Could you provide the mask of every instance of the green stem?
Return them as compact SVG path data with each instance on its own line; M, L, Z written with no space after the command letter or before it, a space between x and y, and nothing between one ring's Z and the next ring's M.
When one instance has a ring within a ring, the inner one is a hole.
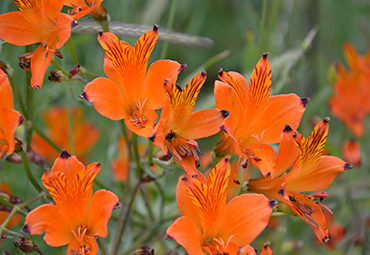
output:
M159 215L159 220L157 221L161 222L163 217L164 204L165 200L165 195L163 190L160 184L157 180L155 181L154 182L158 189L160 196L161 201L160 199Z
M1 196L0 197L0 203L5 206L12 209L15 207L14 205L7 201ZM27 215L27 212L23 211L24 210L19 209L19 205L18 208L18 213L24 217Z
M280 226L277 235L276 234L277 240L275 244L275 248L273 249L275 254L282 254L282 248L286 233L288 228L289 222L289 217L285 217L285 223L283 220L281 225Z
M21 151L17 153L21 156L25 171L27 176L31 183L34 187L39 193L43 192L43 190L36 180L32 174L30 167L30 166L27 154L24 150Z
M25 207L41 198L43 198L47 195L45 191L43 191L36 196L35 197L28 200L24 202L17 204L18 207L21 208Z
M40 136L50 145L59 153L62 151L62 148L60 147L54 142L45 134L32 122L34 121L31 121L32 128L36 131L36 133Z
M14 75L14 70L10 68L8 69L11 69L8 75L8 78L14 92L16 100L17 100L21 112L23 117L25 117L26 120L29 120L29 117L24 104L18 87L13 75Z
M68 44L68 48L72 59L74 63L75 64L79 64L77 57L75 53L74 47L73 46L72 37L70 37L67 43Z
M263 0L262 10L262 14L260 26L260 34L259 51L262 52L263 52L264 41L265 37L264 39L265 22L266 16L267 4L267 0Z
M151 142L148 138L148 166L151 166L153 163L153 157L154 147L153 142Z
M167 29L171 29L172 27L173 22L175 14L177 2L177 0L172 0L169 16L167 24ZM168 48L169 44L167 43L163 43L163 46L160 59L164 59L167 53Z
M58 62L53 59L52 61L54 65L58 70L62 71L64 75L68 76L69 73L62 68L59 64Z
M85 74L86 74L93 78L97 78L98 76L93 73L85 68L81 66L80 69L84 75Z
M34 90L31 85L31 72L27 71L26 70L25 82L25 86L26 104L26 108L29 118L29 119L33 119L34 103ZM25 134L26 134L26 143L28 147L31 143L32 135L32 128L27 127ZM32 45L29 45L25 47L26 49L26 54L27 52L31 52L34 50L33 49Z
M129 217L132 207L133 203L138 192L137 192L139 188L141 183L140 179L139 179L133 191L130 201L128 205L125 209L124 218L123 218L121 226L120 227L119 224L120 222L120 218L119 221L116 223L118 224L117 227L119 226L119 228L120 229L116 232L114 242L113 244L112 255L116 255L123 236L123 232L125 228L128 221Z
M5 228L3 228L2 231L2 233L6 234L6 235L14 237L15 236L23 238L25 237L21 234L10 230L9 230Z
M138 173L142 172L143 168L142 169L141 163L139 151L138 146L138 135L134 133L132 133L132 139L133 153L134 159L136 163L137 174Z
M69 142L70 144L70 153L73 155L75 155L75 146L73 130L73 121L69 97L70 99L69 92L70 92L69 87L66 83L65 85L66 89L66 109L68 121Z

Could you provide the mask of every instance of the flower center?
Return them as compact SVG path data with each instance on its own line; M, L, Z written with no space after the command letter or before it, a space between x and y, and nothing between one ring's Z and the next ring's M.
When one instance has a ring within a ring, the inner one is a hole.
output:
M226 243L224 242L222 238L211 238L208 243L207 241L205 245L210 250L211 254L212 255L229 255L228 249L227 248L231 240L234 236L233 234L228 240Z
M74 255L85 255L90 254L91 250L91 248L86 246L85 242L85 238L91 238L91 237L87 235L88 228L81 225L76 229L71 229L71 230L77 241L79 245L79 250L77 251L73 249L71 250L71 254Z
M127 122L132 125L134 125L137 127L145 128L145 123L146 123L148 119L144 114L144 106L147 99L143 99L145 100L141 103L142 102L138 99L135 99L135 105L132 110L132 113L130 117Z
M184 157L189 156L193 156L195 160L195 161L199 161L200 159L196 150L197 146L196 144L192 145L191 141L187 141L187 140L180 136L175 132L171 130L171 132L166 135L165 138L166 144L169 149L172 153L173 159L179 162L181 162Z

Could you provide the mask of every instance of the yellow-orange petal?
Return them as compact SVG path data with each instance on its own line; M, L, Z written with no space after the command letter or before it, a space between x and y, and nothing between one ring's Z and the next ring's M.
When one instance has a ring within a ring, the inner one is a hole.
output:
M226 241L232 236L231 241L235 243L239 246L243 246L249 244L264 230L268 223L272 210L269 200L264 196L260 194L243 194L234 198L227 204L223 223L220 228L217 235Z
M179 244L183 246L189 254L200 255L206 255L206 252L202 248L202 244L204 243L203 239L202 234L195 223L189 218L185 216L179 218L171 225L169 227L166 232L169 238L176 240Z
M11 86L10 85L7 75L5 74L3 70L0 69L0 109L6 107L10 109L13 109L14 107L13 95Z
M71 34L72 25L73 19L72 17L63 13L58 13L55 18L56 26L57 30L56 31L58 38L58 42L56 46L58 49L62 47L67 41L70 38Z
M81 96L85 97L89 102L94 103L94 108L102 115L112 120L120 120L128 116L131 112L129 108L128 104L124 96L116 84L109 79L100 77L95 79L89 83L85 87L84 92Z
M129 129L133 132L142 137L147 138L153 135L154 131L154 124L157 119L157 113L152 109L147 109L143 111L143 115L145 118L145 122L142 122L142 123L138 120L136 119L143 117L138 117L130 115L126 117L125 118L125 123L128 129Z
M216 109L204 109L206 110L201 110L193 113L189 119L186 125L182 126L175 130L179 134L186 139L190 140L193 139L198 139L207 137L215 134L219 132L224 120L229 114L227 111Z
M288 125L286 125L286 126L282 133L281 134L281 141L280 141L278 153L276 159L276 169L275 176L279 176L285 171L292 167L299 155L299 149L295 141L294 135L295 131Z
M20 12L11 12L0 15L0 38L9 43L20 46L30 45L35 43L44 41L50 34L44 29L43 29L38 25L28 21L24 14Z
M51 62L54 55L54 49L48 49L40 45L36 50L31 60L31 69L32 75L31 82L31 86L38 89L42 87L45 74L48 67Z
M69 243L74 237L71 231L74 227L73 225L62 216L56 206L49 204L45 204L38 207L27 214L25 221L25 226L22 230L33 235L39 235L45 232L44 240L48 245L56 247L65 245Z
M339 174L352 167L351 165L345 162L341 159L337 157L333 156L321 156L317 166L314 170L310 172L302 171L299 177L291 181L289 172L287 176L288 180L288 189L293 191L300 192L304 192L321 190L325 189L330 186L333 181Z
M15 145L14 140L14 136L15 130L20 124L22 120L22 118L21 114L17 111L6 107L1 110L2 112L2 119L0 119L3 123L2 124L2 131L6 142L9 147L7 153L9 155L13 153ZM1 152L4 154L5 150Z
M105 190L98 190L93 196L89 208L87 222L87 227L91 236L95 236L106 237L108 233L107 225L110 218L112 214L112 210L119 204L119 200L117 196L112 192Z
M146 76L141 98L146 99L146 107L153 109L158 109L163 107L166 98L166 94L164 88L163 90L163 85L166 79L171 83L175 83L177 79L179 73L186 68L186 65L182 66L177 61L167 60L158 60L151 64L149 68Z
M349 140L351 141L346 141L343 145L343 156L346 161L354 166L360 166L361 164L361 158L360 143L353 140Z
M273 251L272 250L269 246L269 242L267 242L263 247L262 252L261 250L261 255L273 255Z

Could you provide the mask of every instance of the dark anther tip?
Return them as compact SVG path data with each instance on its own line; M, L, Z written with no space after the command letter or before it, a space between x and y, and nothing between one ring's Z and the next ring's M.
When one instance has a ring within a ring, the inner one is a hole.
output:
M170 80L170 78L169 80L168 78L164 80L164 85L167 85Z
M265 177L271 177L271 172L268 172ZM259 159L259 161L260 161L260 160Z
M96 162L96 166L99 167L101 166L101 163L100 162Z
M327 243L329 241L329 237L325 236L323 240L324 243Z
M291 125L286 124L284 129L283 132L289 132L293 130L290 126Z
M266 243L265 241L264 248L267 248L270 244L270 242L268 240Z
M293 137L296 137L298 133L298 131L296 130L293 135Z
M218 75L221 76L223 75L223 68L220 68L219 72L218 70Z
M255 247L254 250L256 254L257 255L259 255L258 251Z
M19 124L17 125L21 125L25 119L21 114L19 121Z
M167 234L165 238L167 240L171 240L169 241L175 240L173 237Z
M267 59L267 56L271 53L267 52L265 53L261 56L265 59Z
M84 92L80 94L79 97L85 100L88 100L88 96L87 96L86 92Z
M225 162L228 162L230 160L230 156L225 156L224 158Z
M204 69L201 73L202 76L206 76L207 74L205 70Z
M103 31L99 31L98 33L100 37L101 36L103 35Z
M154 142L155 136L155 134L152 135L147 138L152 142Z
M233 179L233 182L238 185L240 185L240 181L236 179Z
M73 28L79 24L77 20L73 20L75 21L72 21L71 26L71 28Z
M182 178L181 176L181 180L185 182L189 181L188 180L187 176L185 174Z
M308 97L305 97L301 98L301 103L302 103L305 108L306 106L310 101L310 98Z
M66 159L72 156L66 151L68 150L63 149L60 155L60 158Z
M197 178L199 176L196 172L196 174L192 175L192 178Z
M353 165L349 163L346 163L344 167L344 170L352 169L353 167Z
M223 125L219 127L221 131L225 132L227 134L228 133L224 126L225 125Z
M114 205L113 210L116 209L122 208L121 207L121 206L120 202L117 202L115 206Z
M322 120L326 123L328 123L330 121L330 117L327 117Z
M184 64L180 66L179 73L180 73L186 69L187 69L188 65L187 67L187 64Z
M222 113L223 118L227 118L230 114L230 112L226 110L221 110L221 115Z
M35 89L40 89L42 87L38 85L36 85L32 87Z
M158 31L159 27L159 25L155 24L153 27L154 32L155 31Z
M176 87L180 92L183 91L183 90L178 82L175 86L176 86Z
M278 190L278 194L280 194L283 198L284 196L284 191L283 187Z
M29 227L27 226L29 225L24 225L20 231L21 233L30 234L31 234L30 231Z
M278 202L274 200L270 200L269 203L270 207L272 208L278 204Z

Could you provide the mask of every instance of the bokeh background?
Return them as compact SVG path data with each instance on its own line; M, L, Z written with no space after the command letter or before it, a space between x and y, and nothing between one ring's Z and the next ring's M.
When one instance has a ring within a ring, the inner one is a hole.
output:
M310 97L311 101L308 105L299 129L304 136L309 136L316 118L331 117L329 136L326 149L332 155L342 157L342 142L353 137L352 132L329 112L328 101L333 93L331 78L335 70L333 64L336 60L344 64L343 42L351 42L360 54L365 54L370 48L370 2L366 0L347 1L343 0L308 1L280 0L253 0L249 1L223 0L202 1L196 0L179 1L175 0L106 0L102 3L107 9L112 21L152 26L156 24L160 25L159 33L161 38L161 28L170 28L174 31L210 38L214 43L208 47L194 47L158 42L149 61L151 63L163 56L189 66L178 78L183 88L195 72L206 69L208 77L197 103L197 109L214 107L213 85L220 67L227 71L237 71L245 75L248 80L255 65L264 52L270 52L268 57L272 64L273 76L272 94L283 93L295 93L302 97ZM370 254L370 232L369 228L370 200L369 156L370 148L370 121L368 117L365 122L365 135L360 139L362 155L362 165L339 176L327 191L330 195L325 204L333 210L335 217L334 221L344 226L347 232L344 240L337 244L337 249L331 250L317 242L312 229L299 218L287 217L278 218L276 230L268 229L252 244L259 249L268 239L275 254ZM77 81L65 83L52 83L46 79L41 90L35 91L34 118L38 126L45 130L45 124L40 114L54 105L83 107L86 119L93 122L100 129L100 136L97 143L90 151L87 158L88 162L101 161L102 169L97 179L101 184L117 194L122 194L125 185L114 180L109 162L117 155L117 140L120 134L120 123L111 121L100 115L90 105L78 98L85 84ZM144 199L142 195L136 202L133 218L125 235L124 245L121 254L129 254L133 244L151 244L161 255L177 245L163 239L165 227L171 224L171 219L153 230L157 235L141 237L152 226L152 221L147 219ZM102 66L104 53L97 41L97 34L73 34L72 38L77 57L83 66L98 76L105 76ZM22 165L6 162L3 157L1 163L0 180L8 182L15 196L26 200L36 195L34 188L26 181ZM24 53L26 49L1 42L0 47L0 58L14 69L17 82L24 94L26 74L18 65L18 56ZM179 214L174 200L176 181L183 171L176 169L172 172L167 171L165 176L159 183L165 188L164 213L174 220ZM150 191L149 205L157 212L161 204L156 186L149 184L143 193ZM66 254L65 248L52 249L45 245L41 237L33 237L36 243L45 254ZM56 59L68 71L74 66L66 44L60 51L64 56L64 60ZM0 14L18 10L13 0L1 0L0 5ZM199 141L203 150L211 150L217 141L217 137ZM2 243L0 250L17 253L9 239ZM32 169L36 177L41 177L43 171L33 164ZM116 212L110 223L110 234L115 228ZM137 38L121 36L120 38L134 44ZM21 126L17 131L21 139L23 130ZM112 234L104 241L112 242ZM18 231L22 225L22 221L14 230ZM82 23L92 18L84 17ZM173 13L173 22L168 21ZM30 206L37 207L38 202ZM50 70L55 68L51 63Z

